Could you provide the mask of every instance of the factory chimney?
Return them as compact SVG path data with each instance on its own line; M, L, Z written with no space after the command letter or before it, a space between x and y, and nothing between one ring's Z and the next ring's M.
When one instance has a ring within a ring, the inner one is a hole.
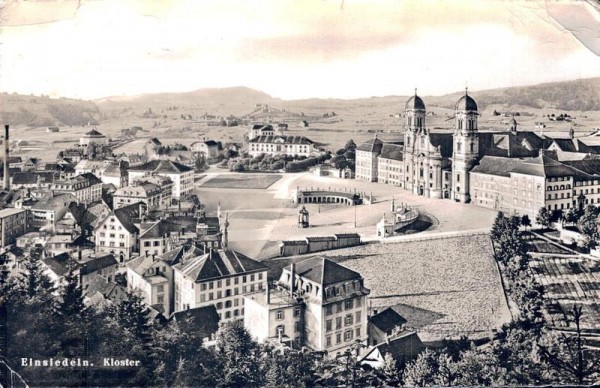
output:
M4 190L8 191L10 188L10 184L9 163L9 124L5 125L5 131L4 142L5 146L4 163L4 179L3 186Z

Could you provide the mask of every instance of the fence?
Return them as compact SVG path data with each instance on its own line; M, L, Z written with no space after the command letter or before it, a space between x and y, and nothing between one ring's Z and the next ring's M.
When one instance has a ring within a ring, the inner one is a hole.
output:
M488 235L490 231L487 227L486 229L479 229L462 231L444 232L431 233L427 234L423 233L419 233L418 236L414 236L410 235L406 236L394 236L383 239L372 238L371 242L392 243L404 242L423 241L441 239L448 239L458 237L470 236L479 235Z

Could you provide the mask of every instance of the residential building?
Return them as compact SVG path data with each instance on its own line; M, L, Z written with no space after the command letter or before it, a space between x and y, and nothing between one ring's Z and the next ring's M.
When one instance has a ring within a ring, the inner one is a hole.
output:
M192 143L190 147L192 152L199 153L204 155L206 159L213 159L217 157L221 148L222 148L220 143L213 140L209 140L205 141L196 142Z
M214 250L190 259L185 258L173 266L175 274L175 311L179 311L214 304L219 314L220 319L224 321L242 319L244 315L243 294L260 290L265 290L267 286L267 267L263 264L235 251L227 250Z
M381 147L381 151L377 157L377 181L395 186L402 187L404 181L403 160L403 146L398 144L386 143Z
M147 211L146 205L142 203L136 203L113 210L99 225L95 232L96 252L113 253L121 264L130 259L134 253L139 252L138 235L139 237L139 226L142 218L146 215Z
M196 240L198 236L197 231L197 225L198 221L196 217L177 216L162 219L154 222L142 224L139 237L140 243L140 254L148 256L151 255L161 255L173 247L181 244L191 239Z
M366 142L357 147L355 151L356 164L355 171L355 179L365 180L371 182L377 181L378 173L378 157L383 147L383 142L375 135L374 139Z
M368 345L376 346L377 345L387 341L391 337L397 333L403 331L407 321L390 306L382 311L374 314L368 320L368 335L369 341Z
M26 172L16 172L11 174L11 187L13 190L20 189L49 189L54 181L60 179L60 173L51 171L28 171Z
M132 203L143 202L147 205L150 210L159 208L165 205L161 188L155 184L147 182L141 182L133 185L119 188L112 194L113 200L113 207L118 208ZM160 202L162 198L164 202Z
M133 182L138 179L145 179L150 176L157 175L171 179L173 183L172 197L175 199L180 199L192 193L194 182L194 172L192 168L183 165L179 163L167 160L154 160L139 166L130 168L128 172L129 174L129 185L132 185Z
M219 323L220 319L217 311L214 305L207 306L181 311L172 314L171 321L174 322L181 332L192 334L195 337L201 338L203 342L203 346L208 347L216 345L216 334L219 328Z
M277 332L277 337L287 335L296 345L305 346L316 351L326 351L332 356L343 352L358 341L367 345L367 296L370 291L364 287L364 280L360 274L323 257L312 257L284 268L276 285L279 291L286 293L289 297L280 298L263 297L256 293L245 296L248 319L244 318L246 326L254 337L259 338L273 337L273 327ZM271 332L265 332L263 325L269 328ZM297 306L295 299L303 303Z
M169 206L172 204L173 194L173 182L170 178L158 175L152 175L150 176L145 176L136 179L132 182L132 186L138 186L147 183L153 184L157 186L161 189L159 200L159 207L164 208Z
M376 369L382 369L386 364L386 356L390 356L400 365L404 365L416 359L420 353L424 351L425 347L418 335L415 331L404 331L396 333L394 336L388 337L386 341L374 346L361 351L358 358L358 362L363 365L368 365Z
M314 146L312 141L303 136L283 136L275 135L273 136L259 136L250 140L248 146L248 151L250 156L255 157L261 154L278 155L284 154L302 156L308 157L315 151Z
M253 124L249 132L248 137L249 140L255 139L255 138L263 136L273 136L276 134L274 129L272 125L270 124Z
M76 197L78 202L89 204L100 200L102 196L102 181L93 174L91 173L84 173L73 178L55 181L51 186L51 190L56 193L60 193L71 194Z
M49 228L50 230L54 230L58 221L62 220L72 202L78 203L77 198L71 194L62 194L54 195L50 193L43 197L36 203L30 209L32 217L31 218L32 226L36 228Z
M0 242L2 248L15 243L17 238L27 233L28 229L29 214L27 210L21 209L8 208L0 210Z

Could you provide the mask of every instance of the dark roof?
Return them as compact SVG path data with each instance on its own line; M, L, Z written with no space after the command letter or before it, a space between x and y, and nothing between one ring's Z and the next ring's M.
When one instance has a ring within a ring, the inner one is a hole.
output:
M267 267L263 264L248 257L238 252L229 250L211 250L204 255L189 259L184 259L174 266L186 276L197 282L216 278L220 278L244 273L260 271L266 271Z
M371 352L377 348L384 358L386 354L390 354L396 362L405 363L415 359L421 352L425 350L425 347L416 332L407 332L389 340L389 342L383 342L374 348L363 357L363 360L367 358Z
M134 223L134 219L138 219L140 216L140 208L141 202L132 204L114 210L108 217L110 217L113 215L118 219L126 230L131 233L135 233L138 232L138 228Z
M478 108L476 103L474 99L467 94L466 93L456 102L455 109L455 110L466 111L478 111Z
M186 245L179 247L170 251L166 252L159 257L159 259L168 263L171 265L174 265L180 262L182 257L193 258L205 253L200 249L195 246L184 246Z
M70 164L49 163L46 163L44 167L45 171L58 171L62 172L73 173L75 172L75 168Z
M440 152L443 157L451 157L453 152L453 135L449 133L429 133L428 136L430 142L432 146L436 147L440 147Z
M192 168L179 163L168 160L153 160L142 165L135 167L130 168L130 171L151 171L157 173L162 173L173 174L191 171L193 170Z
M259 129L263 131L272 131L273 129L272 125L268 124L254 124L252 127L253 130L257 130Z
M72 194L60 194L55 196L46 196L40 199L32 208L34 210L56 210L61 208L70 206L71 203L77 200Z
M423 112L426 108L425 105L423 101L420 97L415 94L415 95L410 97L407 101L405 105L405 110L423 110Z
M201 338L211 337L212 335L216 333L219 327L219 317L215 305L211 305L202 307L176 312L172 316L172 320L175 321L181 331L188 333L195 333Z
M100 137L104 137L104 135L99 132L95 129L92 129L92 130L86 133L85 135L87 136Z
M284 240L279 244L286 246L305 246L308 244L306 240Z
M331 236L314 236L310 237L306 237L306 240L310 242L314 242L331 241L335 241L336 239L335 237Z
M307 138L303 136L291 136L271 135L265 136L267 135L261 135L249 141L251 143L272 143L281 142L284 144L302 144L309 145L314 143Z
M43 261L57 276L61 277L68 273L70 267L74 270L74 271L80 267L76 260L72 259L67 252L50 257L46 257Z
M395 144L385 143L382 148L381 151L380 158L390 159L399 161L403 160L403 146Z
M500 176L509 177L511 172L518 164L522 163L522 159L513 158L509 158L493 156L484 156L479 162L479 164L474 167L470 172L479 173Z
M212 140L208 140L203 143L210 147L214 146L218 146L218 143L216 141Z
M334 234L335 237L339 239L340 238L360 238L360 235L356 233L342 233L338 234Z
M116 304L120 303L120 302L126 298L127 292L124 288L113 282L110 282L105 278L98 274L93 274L89 279L87 284L87 288L83 291L86 296L90 297L97 293L101 295L106 299L111 301Z
M160 238L175 232L180 232L184 227L186 232L195 232L197 221L195 217L189 217L180 216L176 217L171 217L158 221L141 233L140 238Z
M512 173L516 173L544 177L558 177L573 176L580 179L587 179L592 178L590 174L584 170L577 169L575 166L571 166L572 163L584 162L586 161L560 162L549 157L546 152L537 157L529 158L509 158L490 156L485 156L480 160L479 164L472 169L472 172L508 177ZM598 163L592 163L588 168L593 170L593 164L598 165ZM586 166L582 163L581 166Z
M479 132L479 151L480 155L484 155L510 157L534 157L538 155L541 148L546 148L552 144L551 140L540 136L534 132L528 131L521 131L517 132Z
M32 184L36 184L39 176L40 183L51 183L58 177L58 173L50 171L49 172L43 171L45 172L15 172L12 176L12 184L19 185Z
M365 151L377 154L379 155L380 154L384 144L381 140L376 137L373 139L369 140L357 147L357 150L361 151Z
M112 266L117 266L118 262L112 254L107 254L107 255L99 257L94 258L82 264L80 270L80 274L84 275L96 272L99 270Z
M600 159L583 159L585 160L566 161L562 162L562 163L572 167L585 173L591 175L600 176Z
M408 322L403 317L390 307L369 318L369 322L376 327L382 331L387 334L391 334L394 328L401 326Z
M323 257L314 257L299 262L295 264L295 271L298 275L325 286L350 280L361 279L361 275L360 274ZM287 270L291 270L289 266Z

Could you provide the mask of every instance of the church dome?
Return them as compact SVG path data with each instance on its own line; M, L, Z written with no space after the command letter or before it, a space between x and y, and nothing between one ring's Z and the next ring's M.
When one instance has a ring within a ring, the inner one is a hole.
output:
M455 110L459 111L478 111L478 108L476 103L475 100L465 93L465 95L460 98L457 102L455 106Z
M415 94L415 95L409 98L405 105L405 110L426 110L425 105L423 101L420 97Z

